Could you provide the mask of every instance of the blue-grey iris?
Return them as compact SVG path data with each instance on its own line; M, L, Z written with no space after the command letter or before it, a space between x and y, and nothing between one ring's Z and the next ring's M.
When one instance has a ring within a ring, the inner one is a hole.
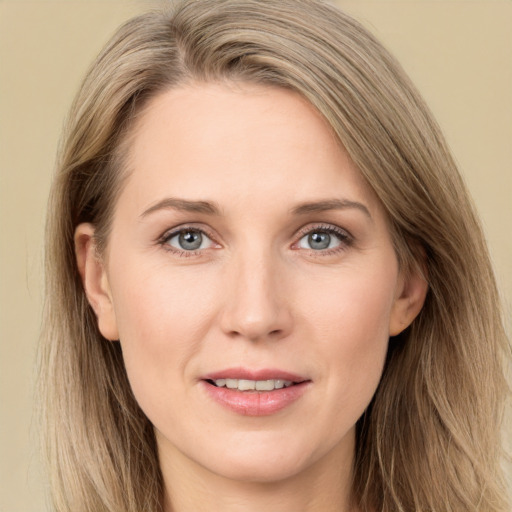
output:
M181 248L185 250L196 250L200 248L203 241L201 232L197 231L193 231L189 230L190 231L184 231L179 234L178 241Z
M327 233L323 232L313 232L308 237L308 242L311 248L315 250L322 250L328 248L330 244L331 240L331 235Z

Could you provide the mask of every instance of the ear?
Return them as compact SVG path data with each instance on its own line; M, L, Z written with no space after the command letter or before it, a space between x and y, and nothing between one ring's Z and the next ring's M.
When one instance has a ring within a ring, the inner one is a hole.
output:
M116 319L109 282L103 261L98 254L94 238L94 228L92 224L86 223L82 223L76 227L74 238L75 250L78 268L87 298L96 315L100 332L106 339L113 340L118 340L119 338Z
M399 275L397 290L390 318L389 333L390 336L396 336L408 327L420 312L424 304L428 288L428 284L423 271L427 269L414 268L407 272L403 271Z

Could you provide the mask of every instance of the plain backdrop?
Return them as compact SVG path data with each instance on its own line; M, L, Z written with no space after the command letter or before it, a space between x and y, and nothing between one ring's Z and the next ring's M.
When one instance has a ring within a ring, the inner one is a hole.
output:
M43 234L46 200L53 169L55 153L64 117L86 68L114 30L123 20L156 4L148 1L112 0L0 0L0 367L0 512L39 512L45 510L44 487L37 451L37 424L32 420L35 353L41 316ZM505 303L509 334L511 330L512 273L512 0L413 0L391 1L339 0L339 4L370 28L400 60L427 100L443 129L480 212Z

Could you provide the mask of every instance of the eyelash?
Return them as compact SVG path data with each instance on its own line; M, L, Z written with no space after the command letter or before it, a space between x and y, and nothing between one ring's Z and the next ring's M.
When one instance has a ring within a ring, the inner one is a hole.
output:
M170 245L169 242L172 238L181 233L190 232L190 231L197 232L205 236L212 241L213 244L216 244L215 239L210 233L203 228L199 228L195 226L185 225L166 232L158 239L158 244L165 250L180 257L191 257L200 255L205 249L192 250L188 251L184 250L180 250Z
M345 250L355 243L353 237L345 230L330 224L307 225L309 226L300 229L296 235L297 240L292 244L292 248L296 250L301 249L296 245L306 236L316 232L325 233L336 236L340 240L340 245L333 248L320 250L309 249L309 252L318 257L331 255ZM160 246L165 250L180 257L192 257L200 255L206 249L189 250L191 251L180 250L170 245L169 242L172 238L182 233L189 231L194 231L206 236L214 244L218 244L215 239L207 230L193 226L189 226L185 225L164 233L157 241Z
M316 257L320 257L332 255L344 251L354 244L354 238L347 231L334 225L328 224L319 224L315 225L309 225L299 230L297 236L298 240L292 245L296 247L304 237L316 232L319 233L326 233L330 235L335 235L338 239L340 243L338 246L321 250L309 249L310 254Z

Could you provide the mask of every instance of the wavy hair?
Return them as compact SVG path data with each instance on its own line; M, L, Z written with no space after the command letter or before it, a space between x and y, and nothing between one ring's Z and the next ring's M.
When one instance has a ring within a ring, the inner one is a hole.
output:
M205 0L180 2L130 20L119 29L90 68L72 106L60 149L47 218L45 317L40 347L40 397L46 459L49 464L53 507L56 512L156 512L162 510L162 483L153 427L137 405L127 379L119 344L102 338L78 274L73 243L74 230L81 221L94 223L100 248L108 243L110 220L125 177L123 152L134 118L140 114L148 100L164 90L194 82L241 81L286 88L298 92L323 115L385 208L400 266L424 270L430 287L422 312L405 332L390 340L384 374L372 402L357 425L353 493L360 510L376 512L508 512L501 462L502 456L500 433L507 389L503 361L510 354L501 316L495 281L482 231L464 184L436 121L398 63L364 27L335 7L317 0Z

